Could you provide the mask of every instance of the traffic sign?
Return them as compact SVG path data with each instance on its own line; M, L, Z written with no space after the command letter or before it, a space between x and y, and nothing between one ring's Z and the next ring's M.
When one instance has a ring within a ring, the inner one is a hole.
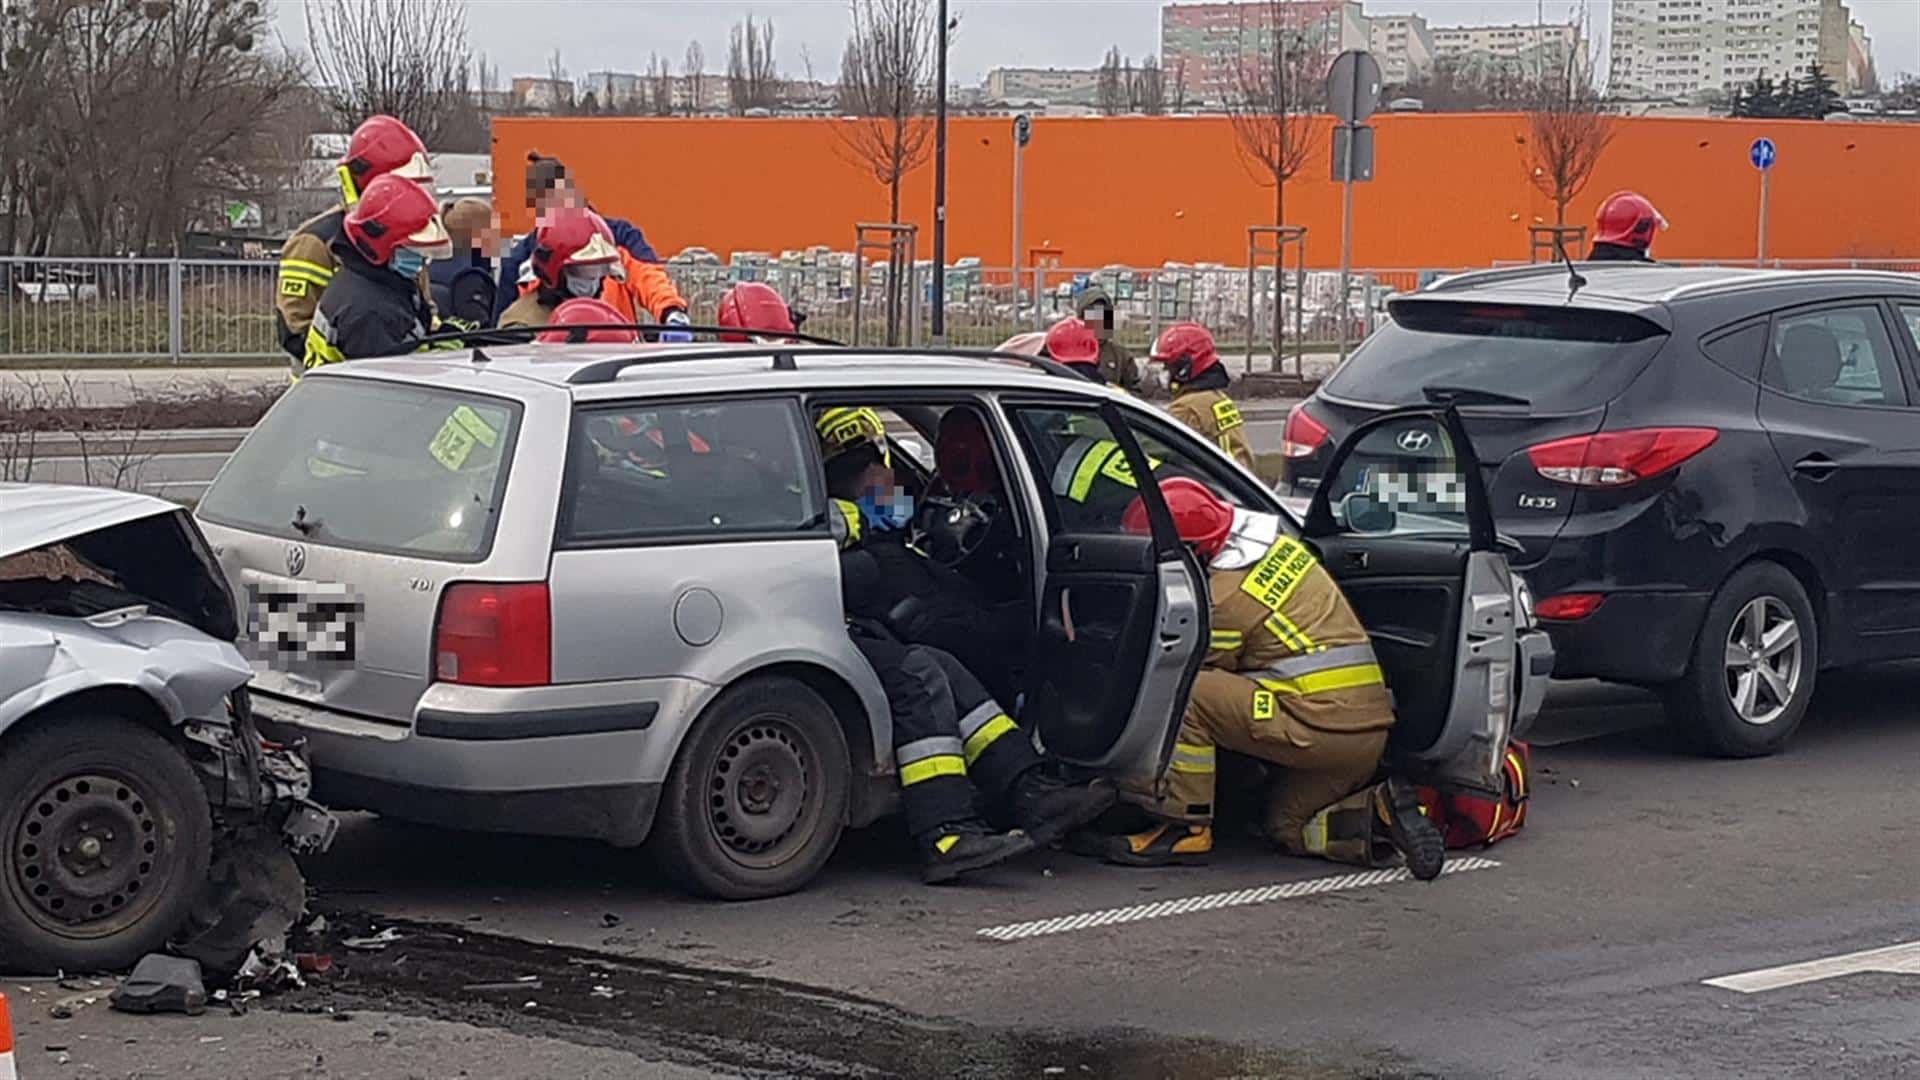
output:
M1032 122L1029 114L1021 113L1014 116L1013 128L1017 146L1024 147L1029 144L1031 138Z
M1326 86L1329 111L1344 125L1360 124L1376 111L1383 83L1380 65L1370 52L1363 50L1347 50L1336 56L1329 70Z
M1762 137L1754 140L1750 148L1750 161L1755 168L1764 172L1772 167L1777 159L1777 148L1771 139Z
M1332 180L1337 183L1349 181L1360 182L1370 181L1374 178L1375 128L1364 126L1336 126L1333 130L1332 149L1333 153Z

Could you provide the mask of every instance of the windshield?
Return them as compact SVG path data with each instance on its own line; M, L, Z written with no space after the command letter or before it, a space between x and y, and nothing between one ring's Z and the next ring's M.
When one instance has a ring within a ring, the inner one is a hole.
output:
M200 517L222 525L337 546L458 561L480 561L490 548L520 416L519 405L494 398L370 380L320 377L302 380L270 411L227 464L199 506Z
M1605 404L1630 384L1667 339L1657 326L1636 316L1606 311L1424 301L1394 304L1391 319L1330 378L1325 391L1335 398L1382 405L1418 404L1436 397L1457 399L1461 407L1508 407L1553 412L1583 411Z

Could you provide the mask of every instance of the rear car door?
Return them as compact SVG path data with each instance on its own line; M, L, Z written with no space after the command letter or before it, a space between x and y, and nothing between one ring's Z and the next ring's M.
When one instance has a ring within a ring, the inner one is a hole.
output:
M1865 299L1775 312L1761 375L1760 419L1801 503L1807 529L1834 557L1834 592L1844 608L1839 624L1854 632L1864 660L1911 655L1920 641L1920 558L1914 557L1914 537L1920 534L1920 413L1896 334L1911 344L1905 319L1876 299Z
M1128 776L1157 777L1167 763L1192 683L1204 658L1209 631L1205 578L1201 567L1179 539L1157 487L1133 479L1151 475L1152 465L1117 409L1109 403L1014 403L1007 407L1032 476L1030 488L1047 524L1038 624L1021 718L1055 757L1078 766ZM1120 515L1136 495L1145 500L1152 535L1132 535L1119 528ZM1098 483L1074 484L1074 475L1099 478ZM1091 514L1089 499L1105 500Z
M1368 630L1394 700L1396 719L1388 752L1416 773L1442 782L1498 790L1500 761L1517 716L1531 717L1542 691L1552 658L1543 633L1524 634L1527 620L1490 513L1477 457L1457 410L1408 409L1388 412L1359 424L1329 455L1326 472L1309 506L1302 530Z

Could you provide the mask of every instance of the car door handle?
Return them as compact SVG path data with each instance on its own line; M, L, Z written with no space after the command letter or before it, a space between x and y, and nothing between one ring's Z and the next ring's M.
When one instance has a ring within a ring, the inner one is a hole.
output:
M1823 453L1813 453L1799 460L1793 467L1795 472L1816 482L1824 480L1832 475L1839 467L1838 463Z

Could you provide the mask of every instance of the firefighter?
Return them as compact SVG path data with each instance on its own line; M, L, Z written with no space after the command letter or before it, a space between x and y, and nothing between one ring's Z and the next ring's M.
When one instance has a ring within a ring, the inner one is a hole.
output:
M307 331L321 296L339 269L331 248L339 238L347 211L378 176L391 175L430 186L433 176L424 144L403 122L389 115L374 115L365 121L354 131L336 169L343 203L302 223L282 246L276 291L276 320L280 343L292 360L296 378L305 361Z
M717 325L737 332L720 334L721 341L740 343L751 341L779 341L786 335L797 333L807 317L793 310L773 287L761 282L742 282L729 289L717 308Z
M1191 478L1172 478L1159 485L1181 537L1210 570L1211 638L1209 653L1190 693L1168 771L1158 782L1126 781L1122 796L1157 820L1135 834L1096 838L1091 846L1109 861L1127 865L1158 865L1202 860L1211 850L1217 749L1233 751L1279 767L1268 792L1262 830L1288 853L1376 867L1401 854L1415 877L1429 881L1441 871L1445 846L1437 829L1421 814L1416 788L1397 778L1374 782L1394 719L1390 698L1366 631L1334 581L1304 544L1281 531L1277 517L1236 509ZM1137 499L1128 509L1122 527L1134 534L1149 532L1145 504Z
M598 298L576 297L560 303L553 311L546 324L547 328L535 336L539 343L637 344L640 340L639 331L615 327L628 321L619 311Z
M1651 262L1650 249L1655 232L1669 227L1667 221L1647 199L1636 192L1625 190L1609 195L1601 204L1597 212L1595 242L1588 256L1588 261L1622 261Z
M1055 322L1046 333L1041 355L1060 363L1090 381L1104 385L1109 382L1103 357L1104 347L1088 324L1077 318L1067 318Z
M1107 783L1068 784L1053 776L1031 741L962 660L946 650L916 641L903 610L902 560L889 553L912 515L909 501L893 484L879 440L863 437L843 443L826 463L834 529L841 551L843 603L854 642L876 671L892 711L896 757L909 829L922 850L925 880L935 882L1008 860L1087 825L1112 805L1116 792ZM1010 833L996 833L976 816L975 789L990 807L1017 827ZM871 410L857 409L851 423L865 425L863 414L878 424ZM907 585L919 586L918 572L907 570Z
M1106 290L1098 284L1088 284L1076 294L1077 315L1093 333L1099 344L1098 364L1103 382L1119 386L1131 393L1138 393L1140 381L1139 368L1132 355L1113 338L1115 323L1115 305Z
M1167 412L1212 442L1251 471L1256 469L1256 460L1237 404L1224 392L1231 379L1218 354L1212 334L1194 322L1176 323L1160 334L1149 360L1167 365L1170 388L1174 396Z
M641 262L619 248L608 223L593 211L578 207L562 206L551 210L537 225L526 267L532 277L522 286L521 296L498 319L501 327L546 325L552 311L570 297L595 297L612 306L626 323L655 322L669 327L689 325L685 303L660 264ZM680 329L661 332L661 341L691 341L691 334Z
M432 195L417 182L394 175L376 177L344 217L340 233L329 249L339 269L323 292L308 329L303 368L308 370L330 363L409 352L435 328L435 313L418 284L430 259L447 256L452 246Z
M525 204L533 213L536 221L562 206L593 209L559 158L528 152L525 179ZM503 317L506 309L519 298L521 285L528 279L524 265L532 254L535 238L530 234L519 239L502 259L494 312L496 319ZM639 228L625 219L611 217L605 219L618 246L637 261L658 266L662 262Z

